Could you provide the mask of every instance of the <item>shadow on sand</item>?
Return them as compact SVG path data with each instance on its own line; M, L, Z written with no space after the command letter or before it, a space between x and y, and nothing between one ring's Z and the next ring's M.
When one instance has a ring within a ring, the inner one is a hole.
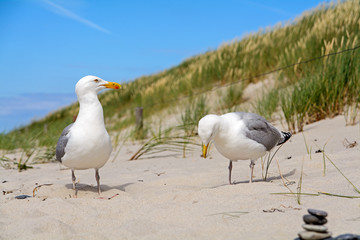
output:
M266 181L262 179L255 179L251 182L270 182L274 180L280 180L281 178L281 177L279 174L278 176L268 177ZM291 171L287 173L282 175L284 178L294 175L296 171L296 169L295 169L291 170ZM232 183L234 184L249 183L248 179L247 181L242 181Z
M266 181L262 179L253 179L252 183L259 182L270 182L274 180L280 180L281 178L280 174L279 176L268 177ZM282 175L285 178L294 175L296 171L296 169L294 169L287 173ZM248 183L249 183L249 180L244 180L246 181L241 181L235 182L234 180L233 185ZM211 187L214 188L215 188L223 186L229 185L228 182L227 184L223 184L218 186Z
M101 191L105 193L106 192L114 189L119 190L125 192L125 188L130 185L135 184L133 183L127 183L125 184L124 184L116 186L110 186L101 184L100 187L101 187ZM98 191L97 186L90 185L78 183L76 186L77 191L84 192L88 191L91 192L97 193ZM73 185L71 184L67 184L64 186L68 189L72 189L73 187Z

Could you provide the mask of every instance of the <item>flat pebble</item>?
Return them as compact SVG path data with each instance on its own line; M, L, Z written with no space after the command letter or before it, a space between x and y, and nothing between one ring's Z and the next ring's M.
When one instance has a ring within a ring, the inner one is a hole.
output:
M303 216L303 219L306 224L309 224L322 225L327 223L327 219L325 218L312 215L311 215L308 214Z
M339 240L360 240L360 235L354 234L344 234L340 235L334 238L334 239Z
M27 195L19 195L14 197L17 199L22 199L31 198L31 196Z
M305 230L318 232L322 233L326 233L328 229L326 226L320 225L304 224L302 226Z
M330 237L332 233L330 232L324 233L320 233L309 231L302 231L298 233L298 235L301 239L308 240L316 240L325 239Z
M327 217L328 215L328 213L324 211L315 209L308 209L308 213L309 213L316 216L323 217Z

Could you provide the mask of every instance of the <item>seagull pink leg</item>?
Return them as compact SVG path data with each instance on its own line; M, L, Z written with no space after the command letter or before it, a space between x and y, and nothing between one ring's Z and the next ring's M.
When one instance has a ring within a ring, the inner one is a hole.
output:
M99 170L97 169L95 169L95 177L97 182L98 192L99 196L101 193L100 185L100 181Z
M251 170L251 174L249 183L252 183L253 176L253 172L255 164L252 159L250 165L251 166L249 166Z
M229 171L229 184L232 185L231 179L232 167L232 162L231 159L228 167Z
M72 171L72 179L74 194L74 196L77 197L76 183L76 179L73 168L71 171Z

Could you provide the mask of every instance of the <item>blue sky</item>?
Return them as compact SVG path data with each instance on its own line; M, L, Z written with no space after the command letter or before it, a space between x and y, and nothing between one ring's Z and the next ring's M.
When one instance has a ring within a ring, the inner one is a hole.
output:
M1 76L0 99L0 132L7 131L44 116L48 113L76 101L74 86L79 79L86 75L96 75L108 81L125 82L133 80L140 76L156 73L177 65L187 58L216 48L223 43L236 39L240 39L247 34L280 22L284 23L297 17L304 11L312 9L325 1L307 0L296 1L282 0L277 1L263 0L186 0L176 1L154 0L150 1L128 0L0 0L0 72Z

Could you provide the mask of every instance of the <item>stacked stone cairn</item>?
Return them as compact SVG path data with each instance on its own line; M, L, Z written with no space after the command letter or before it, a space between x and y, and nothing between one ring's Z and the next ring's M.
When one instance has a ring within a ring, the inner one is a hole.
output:
M327 223L327 221L326 217L328 216L327 212L320 210L312 209L308 209L308 214L304 215L303 218L304 222L306 223L302 225L302 226L305 231L302 231L298 233L300 239L307 240L317 240L326 239L331 237L332 233L327 230L329 229L325 226L323 225Z

